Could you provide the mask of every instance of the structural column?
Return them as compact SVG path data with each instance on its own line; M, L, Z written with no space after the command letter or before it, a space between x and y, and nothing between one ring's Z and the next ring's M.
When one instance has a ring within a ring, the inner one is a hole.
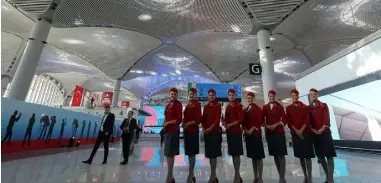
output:
M119 95L120 91L121 81L122 80L118 79L116 81L115 79L113 91L113 95L111 107L117 107L119 100Z
M25 49L23 54L21 58L15 74L12 81L9 91L6 97L18 100L25 100L27 94L37 66L48 35L51 27L51 21L47 19L43 18L39 18L34 27L32 31Z
M264 98L265 104L269 102L268 96L267 98L268 91L273 90L277 91L276 90L275 79L274 63L274 58L270 41L270 35L269 31L264 29L260 29L257 33L258 44L259 50L260 63L262 68L262 78L263 86Z

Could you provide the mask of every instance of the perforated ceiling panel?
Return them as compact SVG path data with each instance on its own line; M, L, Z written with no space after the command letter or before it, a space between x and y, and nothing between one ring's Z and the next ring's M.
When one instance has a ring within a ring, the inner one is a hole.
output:
M170 45L164 45L147 55L143 58L128 72L124 78L125 80L129 80L137 77L144 76L153 76L157 75L167 77L179 77L196 76L196 75L213 80L218 80L214 75L210 73L210 70L204 65L195 57L188 52L176 46Z
M258 47L257 44L257 40L255 36L246 36L234 33L203 33L182 38L177 43L179 46L187 50L197 57L212 69L221 80L223 82L228 82L232 81L241 73L247 69L250 63L256 63L259 59L257 52ZM288 40L275 34L271 39L274 46L274 53L278 53L292 48L293 44Z
M1 32L1 73L3 74L7 72L14 61L15 60L13 60L16 55L17 51L19 48L22 42L22 40L20 37L13 34L8 33L4 32Z
M240 0L244 5L244 7L249 9L249 14L259 21L258 22L264 25L269 25L274 24L280 21L285 18L290 14L291 14L292 10L295 9L301 5L304 1L305 0Z
M19 35L22 37L27 37L32 28L34 24L34 22L30 19L25 16L13 7L7 2L5 0L1 0L1 30L7 32L11 32Z
M381 0L313 0L307 2L304 6L294 13L277 28L273 31L276 33L281 33L295 41L298 47L305 48L307 52L311 57L314 64L320 62L335 53L341 50L381 28Z
M53 29L49 35L48 39L48 43L68 51L68 52L76 54L81 57L90 62L109 76L114 79L122 77L127 70L140 58L149 51L157 47L161 44L161 41L155 38L137 32L125 30L108 28L70 28L68 29Z
M46 73L81 73L85 75L91 75L89 76L95 75L101 72L101 71L86 61L79 57L71 54L67 52L48 45L44 49L41 55L36 72L41 74Z
M245 12L237 0L130 0L126 1L104 0L65 0L60 5L56 13L54 24L59 27L86 26L90 26L94 27L99 26L110 26L125 29L136 30L140 32L159 37L175 37L194 32L208 30L229 31L250 32L252 26Z
M175 77L153 76L141 76L143 77L138 77L134 79L122 82L122 86L128 89L132 92L138 96L143 97L149 97L154 95L161 90L166 88L177 87L187 87L183 85L185 84L184 83L192 82L205 83L216 83L216 81L207 79L200 76L177 77Z

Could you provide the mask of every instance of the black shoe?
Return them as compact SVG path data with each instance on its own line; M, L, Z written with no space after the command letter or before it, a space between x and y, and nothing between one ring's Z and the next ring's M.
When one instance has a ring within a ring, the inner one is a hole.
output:
M128 162L129 161L125 160L119 164L124 165L128 164Z
M81 162L87 164L91 165L92 161L88 160L84 161Z
M102 164L106 164L107 162L108 161L103 161Z

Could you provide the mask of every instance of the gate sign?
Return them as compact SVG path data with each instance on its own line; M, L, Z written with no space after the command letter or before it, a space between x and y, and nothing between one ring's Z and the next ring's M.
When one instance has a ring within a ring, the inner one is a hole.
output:
M250 75L261 75L262 71L261 65L259 63L255 63L254 65L254 63L250 63L249 66Z

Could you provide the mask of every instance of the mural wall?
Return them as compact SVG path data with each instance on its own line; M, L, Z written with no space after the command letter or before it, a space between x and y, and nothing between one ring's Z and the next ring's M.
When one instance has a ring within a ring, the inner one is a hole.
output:
M22 151L60 147L64 147L68 145L68 138L73 137L82 144L87 144L94 143L98 133L101 117L67 110L39 105L6 98L0 98L3 105L1 109L1 135L2 153ZM120 131L118 127L120 126L121 122L116 120L114 127L114 134L115 140L119 140Z

